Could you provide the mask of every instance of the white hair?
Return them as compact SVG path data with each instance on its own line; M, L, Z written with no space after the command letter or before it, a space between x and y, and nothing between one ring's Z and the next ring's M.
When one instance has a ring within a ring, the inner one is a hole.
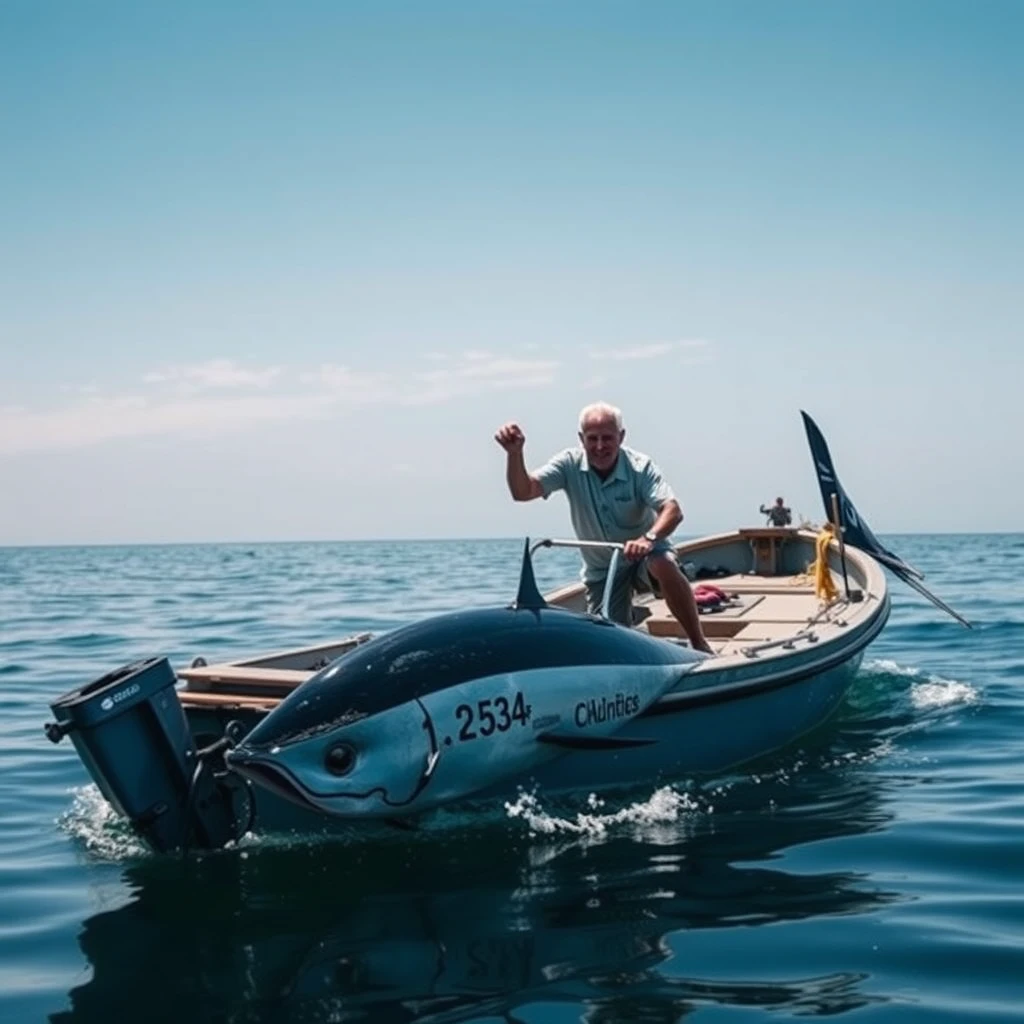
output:
M619 408L604 402L596 402L584 407L579 414L579 429L582 433L586 421L593 419L613 419L617 431L623 430L622 421L622 414Z

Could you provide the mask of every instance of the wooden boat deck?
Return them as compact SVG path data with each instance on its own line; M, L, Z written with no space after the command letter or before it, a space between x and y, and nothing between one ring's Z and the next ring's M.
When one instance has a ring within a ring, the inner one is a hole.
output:
M709 581L732 598L731 602L715 610L702 612L700 616L703 630L712 648L719 656L737 653L750 645L784 640L846 607L845 601L826 611L804 574L787 577L729 576ZM664 599L651 599L639 606L650 614L637 626L655 636L684 638L682 627L669 610Z

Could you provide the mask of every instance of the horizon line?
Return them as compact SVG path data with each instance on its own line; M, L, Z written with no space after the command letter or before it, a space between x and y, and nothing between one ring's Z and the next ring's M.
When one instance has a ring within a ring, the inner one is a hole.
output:
M64 548L172 547L203 546L261 546L335 544L383 544L456 543L461 541L484 542L519 542L533 537L527 534L510 535L479 535L412 537L387 536L375 537L238 540L96 541L86 542L66 541L43 543L0 543L0 551L33 550ZM1024 536L1024 529L1014 530L957 530L879 531L879 536L894 537ZM671 535L686 540L717 535L713 533L683 533ZM561 539L561 535L551 535L551 539ZM727 534L732 530L718 531Z

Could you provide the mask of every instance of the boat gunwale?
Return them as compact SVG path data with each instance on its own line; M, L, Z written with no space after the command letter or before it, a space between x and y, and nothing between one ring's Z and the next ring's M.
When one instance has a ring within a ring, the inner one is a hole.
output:
M664 694L643 715L665 714L686 708L737 699L800 682L853 657L880 633L889 617L889 597L883 568L869 553L847 546L846 561L854 563L864 580L864 605L848 605L857 610L874 600L878 605L848 632L829 629L831 636L817 636L814 659L808 659L806 649L794 654L781 646L788 641L808 641L812 633L840 623L810 621L787 636L770 642L774 647L764 660L756 652L758 641L752 641L749 649L720 654L698 664L684 678L690 683L700 677L702 685ZM202 698L190 703L211 709L245 706L246 710L268 712L287 696L265 693L258 679L242 690L245 680L239 677L229 690L216 688L217 676L223 673L237 677L269 660L305 652L305 648L186 668L175 673L186 684L178 693L186 705L194 694ZM700 551L741 543L750 536L779 536L813 545L817 535L803 528L741 528L696 538L673 546L673 552L679 559ZM579 581L550 592L544 599L562 606L585 589ZM341 640L315 645L307 649L313 653L350 644L352 650L371 636L359 632ZM730 683L716 682L715 677L727 672L750 675L757 671L756 679L738 679ZM830 546L830 563L838 562L839 544L834 539ZM279 686L285 673L281 670L271 670ZM770 581L772 576L751 576L751 580ZM301 670L288 670L287 675L297 675ZM666 643L675 642L665 637L656 637ZM833 608L844 606L842 598ZM298 681L288 692L303 684Z
M772 675L750 680L740 680L732 684L702 687L698 690L674 691L666 694L644 711L640 717L670 714L693 708L747 698L805 681L851 660L864 650L883 630L888 620L890 609L889 596L885 595L876 612L856 631L827 642L828 647L819 649L829 652L827 657L814 660ZM711 675L720 665L709 660L707 674ZM722 670L735 669L734 665L722 666ZM779 658L779 664L784 665L789 658Z

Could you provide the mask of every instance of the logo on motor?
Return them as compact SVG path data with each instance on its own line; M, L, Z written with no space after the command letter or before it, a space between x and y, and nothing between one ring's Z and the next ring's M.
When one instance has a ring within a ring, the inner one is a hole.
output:
M104 711L110 711L117 705L127 699L137 694L141 689L140 684L136 683L114 694L103 699L100 704L100 708Z

